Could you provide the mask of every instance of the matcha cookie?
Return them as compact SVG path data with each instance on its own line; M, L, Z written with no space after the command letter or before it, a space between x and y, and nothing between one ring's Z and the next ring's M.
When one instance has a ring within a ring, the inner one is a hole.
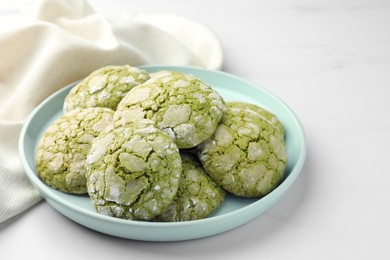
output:
M85 161L93 141L106 126L112 123L112 119L114 111L107 108L88 108L84 109L76 109L64 115L55 121L44 133L38 145L36 156L36 164L38 176L46 183L50 186L61 191L69 193L80 194L86 193Z
M257 113L249 109L243 109L239 104L237 108L234 103L228 103L228 109L225 113L213 136L207 140L198 147L198 156L208 174L220 185L226 190L238 196L249 197L260 197L265 195L277 187L283 176L286 164L287 154L283 135L278 128L271 124Z
M177 72L171 72L164 76L160 76L153 78L129 91L119 104L116 112L114 116L114 120L129 120L150 119L155 122L157 126L173 140L179 148L190 148L195 146L207 139L215 130L222 116L223 112L226 108L223 100L220 95L209 86L198 79L188 75Z
M147 221L162 213L173 200L177 192L181 171L181 160L178 148L171 139L155 126L154 122L147 120L142 120L119 125L108 128L97 137L94 141L87 159L87 185L90 198L98 213L120 218Z
M157 217L158 221L174 222L179 221L187 221L205 218L219 206L224 201L225 191L220 187L209 177L196 157L186 153L181 153L182 163L182 174L180 179L178 191L174 201L170 204L165 212Z
M93 72L71 89L70 93L66 96L63 109L65 113L77 108L96 107L106 107L115 110L120 101L130 89L144 82L150 78L149 74L145 71L141 69L127 65L122 66L110 66L104 67Z

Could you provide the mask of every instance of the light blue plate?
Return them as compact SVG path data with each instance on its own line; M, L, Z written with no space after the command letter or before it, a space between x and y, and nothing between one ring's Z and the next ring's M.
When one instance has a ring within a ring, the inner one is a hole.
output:
M27 120L22 130L19 142L19 149L22 163L28 177L46 201L57 210L64 215L76 222L87 227L106 234L124 238L149 241L175 241L201 238L221 233L235 228L252 220L260 215L277 202L298 176L304 164L306 153L306 148L304 135L301 125L292 111L278 98L263 88L238 77L222 72L190 67L158 66L141 66L148 71L152 72L163 70L173 70L192 74L212 86L226 100L246 101L260 105L277 115L286 128L286 141L288 156L288 162L284 180L276 189L263 198L253 199L240 198L229 195L219 209L206 219L192 221L169 223L159 223L124 220L98 214L90 203L88 196L70 195L50 188L37 177L35 162L35 153L38 142L45 129L56 119L62 115L62 109L64 98L75 83L65 87L49 97L33 111Z

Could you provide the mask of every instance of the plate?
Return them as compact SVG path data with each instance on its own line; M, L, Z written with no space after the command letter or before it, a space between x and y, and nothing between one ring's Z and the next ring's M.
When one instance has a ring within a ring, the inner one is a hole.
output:
M288 161L284 178L279 186L269 194L261 198L250 199L246 198L239 198L228 194L222 205L211 215L205 219L190 221L164 223L146 222L120 219L96 213L87 195L74 195L63 193L49 187L37 177L35 162L35 151L42 134L52 122L62 115L62 107L65 96L76 83L71 84L61 89L49 97L31 112L22 129L19 141L19 148L21 160L27 176L45 200L54 208L67 217L76 222L91 229L110 235L123 238L148 241L177 241L201 238L222 233L238 227L249 222L263 213L278 201L293 183L301 171L306 157L306 147L304 134L300 123L296 116L288 106L277 97L265 89L238 77L224 72L192 67L164 66L139 66L150 72L162 70L171 70L192 74L210 85L227 101L231 100L251 102L259 105L269 110L279 117L286 129L286 142L288 157Z

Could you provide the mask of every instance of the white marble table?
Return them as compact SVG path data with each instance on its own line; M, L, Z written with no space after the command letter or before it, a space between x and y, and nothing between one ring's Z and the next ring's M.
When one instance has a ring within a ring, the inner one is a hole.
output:
M304 126L308 144L307 162L300 177L278 204L250 223L229 232L208 238L182 242L158 243L142 242L115 238L92 231L73 222L60 214L43 201L26 212L0 225L0 259L87 259L292 259L390 259L390 166L390 101L390 1L384 0L278 0L274 1L238 0L215 1L205 0L188 1L174 0L159 1L89 0L98 12L112 16L127 10L148 13L173 13L189 17L207 25L217 34L223 44L225 58L223 70L240 76L265 87L285 101L295 112ZM0 15L20 15L17 8L0 9Z

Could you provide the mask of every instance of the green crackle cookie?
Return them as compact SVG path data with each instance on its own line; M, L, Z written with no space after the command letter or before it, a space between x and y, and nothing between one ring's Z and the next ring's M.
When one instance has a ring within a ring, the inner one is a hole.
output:
M226 107L223 100L220 95L209 86L198 79L188 75L177 72L171 72L166 75L155 77L129 91L119 104L116 112L114 116L114 120L123 120L127 121L143 119L150 119L156 123L158 127L172 139L180 149L194 147L205 140L213 134L221 118Z
M280 121L278 117L269 111L257 105L249 103L243 102L233 101L229 101L226 106L230 106L238 108L247 109L251 110L257 113L262 116L264 120L268 121L271 124L278 128L280 132L284 135L285 134L285 130L283 125L281 121Z
M64 115L55 121L44 133L38 145L36 156L36 164L38 176L46 183L50 186L61 191L69 193L80 194L87 193L85 171L85 161L93 140L103 131L105 127L111 124L114 111L107 108L92 108L80 109L78 108Z
M287 154L283 134L274 126L257 113L248 109L243 109L240 104L236 108L234 103L228 103L228 109L225 113L215 133L198 147L198 156L207 173L220 185L226 190L238 196L247 197L260 197L265 195L277 187L283 176L287 159Z
M157 221L175 222L180 221L187 221L205 218L212 212L221 205L225 196L225 191L214 182L207 174L198 160L195 156L181 152L182 164L182 174L180 179L178 191L174 201L170 204L165 212L157 217Z
M123 66L109 66L101 68L93 72L83 80L73 87L65 99L63 109L65 113L77 108L96 107L106 107L115 110L120 101L130 89L144 82L150 78L149 74L144 70L127 65Z
M95 207L98 213L119 218L147 221L162 213L173 200L177 192L181 171L181 160L178 148L171 139L155 126L154 122L147 120L141 120L123 125L115 125L101 133L94 141L87 159L87 187L91 202Z

